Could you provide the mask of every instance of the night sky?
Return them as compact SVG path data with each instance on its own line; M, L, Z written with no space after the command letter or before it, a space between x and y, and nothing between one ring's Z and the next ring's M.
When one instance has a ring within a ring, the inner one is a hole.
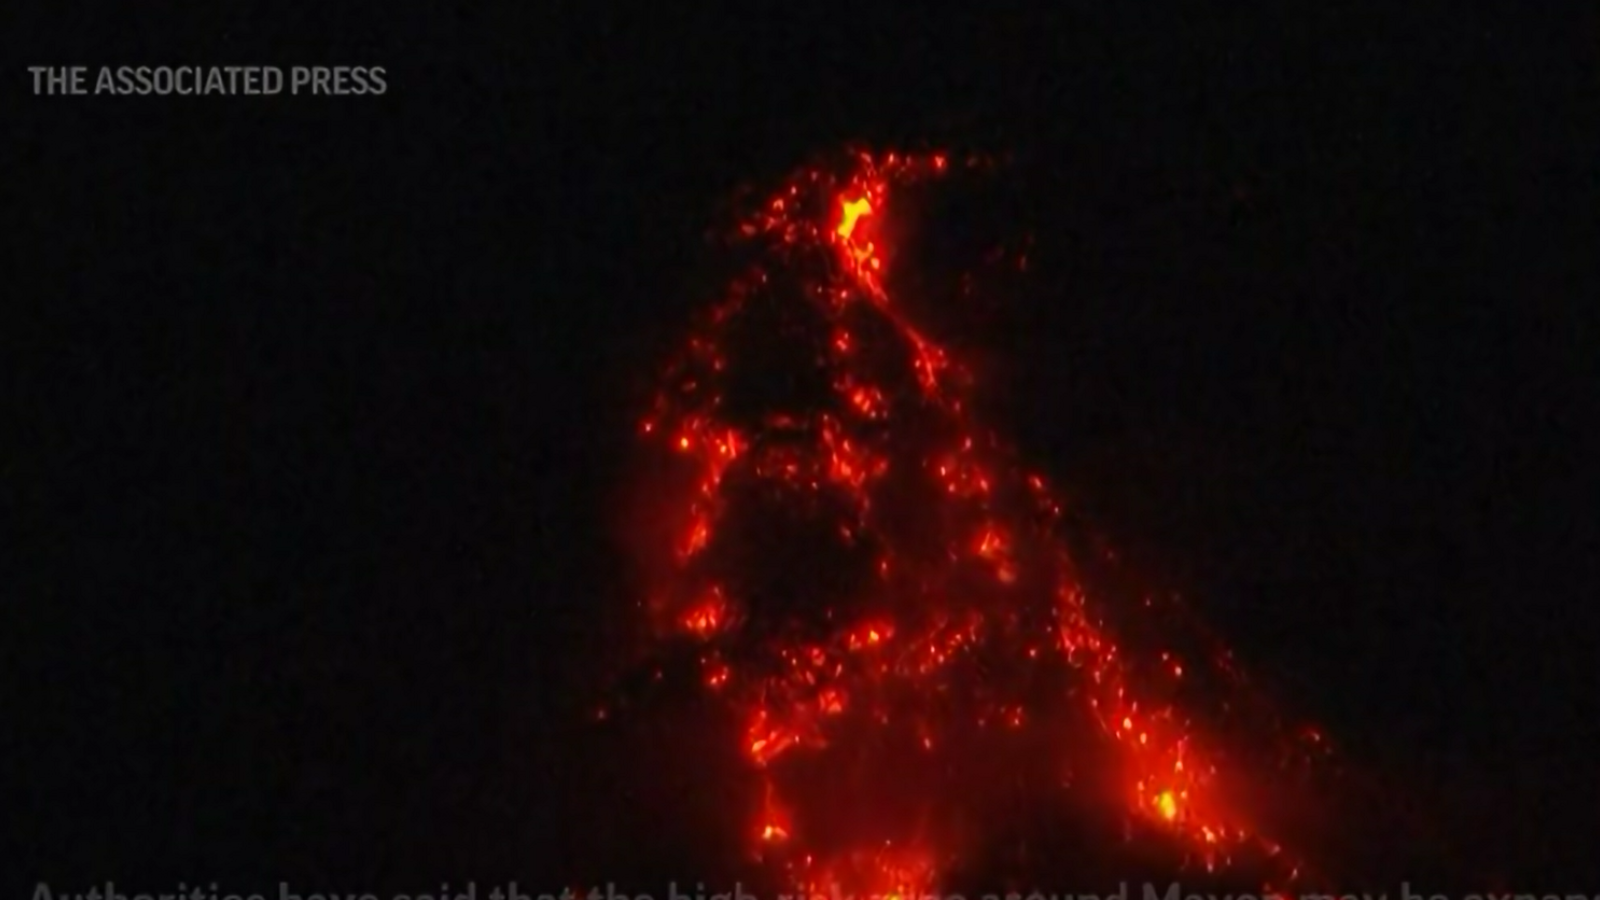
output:
M299 884L350 892L511 879L558 888L572 863L627 841L687 841L671 818L642 819L627 779L652 779L650 746L619 759L581 733L631 596L615 535L636 413L662 356L706 298L704 233L733 194L844 144L958 143L1010 156L1010 192L994 203L1035 239L1033 277L972 339L998 422L1154 585L1185 595L1295 714L1323 723L1351 764L1447 836L1455 871L1507 887L1596 891L1596 521L1593 249L1599 245L1597 17L1294 4L1278 12L999 6L930 15L778 5L659 4L639 10L533 4L299 12L250 3L231 10L53 9L7 16L5 208L14 239L3 346L4 705L1 869L22 885ZM385 66L383 97L33 97L26 65L242 64Z

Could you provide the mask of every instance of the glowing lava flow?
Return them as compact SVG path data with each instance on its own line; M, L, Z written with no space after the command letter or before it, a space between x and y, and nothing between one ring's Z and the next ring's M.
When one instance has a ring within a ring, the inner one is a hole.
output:
M942 821L961 821L957 806L986 791L982 765L948 760L1010 759L996 742L1009 739L1061 786L1074 778L1073 748L1093 742L1114 765L1090 772L1106 795L1157 833L1165 833L1208 870L1251 854L1271 888L1286 888L1299 867L1235 811L1218 779L1219 764L1176 703L1191 668L1228 668L1227 661L1183 657L1169 648L1138 660L1100 619L1060 531L1061 507L1041 477L1020 470L967 413L964 372L941 347L914 326L892 296L883 227L893 195L962 168L943 155L857 155L837 172L808 169L772 196L738 230L752 262L675 363L642 432L692 473L669 565L648 607L671 639L695 644L703 686L742 718L745 756L766 785L750 826L752 847L792 884L888 897L934 891L974 839Z

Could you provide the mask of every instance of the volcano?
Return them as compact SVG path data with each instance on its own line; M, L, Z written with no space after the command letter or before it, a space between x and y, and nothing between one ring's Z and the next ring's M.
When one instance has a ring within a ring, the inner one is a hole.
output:
M734 273L669 365L638 435L650 512L639 517L638 564L647 586L637 608L651 635L647 651L597 719L650 718L694 748L659 764L698 769L682 828L717 826L714 852L732 861L715 874L775 894L888 898L1015 891L1113 891L1132 878L1168 878L1188 892L1226 888L1266 896L1322 885L1322 868L1274 831L1285 786L1321 765L1329 750L1317 729L1286 723L1247 681L1231 653L1176 599L1143 592L1043 475L979 419L980 381L948 343L941 303L981 303L982 277L955 255L916 250L907 234L939 234L957 224L913 221L943 193L991 178L1000 164L979 155L850 151L802 169L751 204L720 242ZM975 255L977 268L1025 270L1024 242Z

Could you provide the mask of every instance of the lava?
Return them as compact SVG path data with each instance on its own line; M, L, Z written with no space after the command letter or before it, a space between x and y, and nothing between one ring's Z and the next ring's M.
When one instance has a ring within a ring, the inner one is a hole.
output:
M899 194L983 165L942 154L858 154L838 166L804 169L759 205L732 237L754 262L734 282L670 367L640 435L691 472L670 557L653 596L663 645L697 647L701 685L744 722L742 755L763 786L749 823L751 852L792 885L885 897L920 896L939 887L975 839L941 820L975 822L960 811L989 801L994 773L972 759L1023 759L1065 791L1091 778L1133 818L1168 835L1209 871L1249 855L1277 890L1294 884L1304 864L1258 831L1218 778L1225 759L1180 699L1198 671L1227 686L1240 683L1229 655L1199 642L1134 647L1090 597L1079 555L1060 534L1064 505L1041 475L1026 470L969 412L970 376L951 353L916 326L894 294L885 224ZM1085 773L1071 765L1079 746L1091 741L1117 764ZM779 359L799 359L792 379L771 374ZM1151 611L1121 609L1118 622Z

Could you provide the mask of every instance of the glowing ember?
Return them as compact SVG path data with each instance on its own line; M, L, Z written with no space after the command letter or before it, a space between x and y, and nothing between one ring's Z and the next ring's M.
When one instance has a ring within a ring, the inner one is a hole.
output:
M908 899L933 891L961 848L952 836L921 826L929 810L958 806L897 770L917 765L902 751L944 761L944 772L965 771L945 749L994 733L1064 744L1058 723L1083 722L1121 763L1126 811L1175 837L1209 868L1250 847L1282 862L1273 883L1290 884L1299 867L1251 829L1218 786L1218 764L1172 699L1188 668L1210 666L1231 684L1232 663L1162 651L1138 662L1088 601L1078 565L1058 532L1062 508L1041 477L1021 472L964 410L965 373L943 348L914 328L894 301L882 246L893 195L958 169L947 156L861 155L841 174L810 169L797 175L736 230L760 262L733 286L670 372L643 435L694 469L659 606L672 636L703 644L702 684L743 718L745 758L766 784L751 830L754 850L796 884ZM835 753L839 771L867 771L842 809L837 792L809 788L801 761ZM786 377L741 374L789 358L816 389L784 396ZM772 561L809 541L821 547L814 562ZM877 802L909 813L866 822Z

